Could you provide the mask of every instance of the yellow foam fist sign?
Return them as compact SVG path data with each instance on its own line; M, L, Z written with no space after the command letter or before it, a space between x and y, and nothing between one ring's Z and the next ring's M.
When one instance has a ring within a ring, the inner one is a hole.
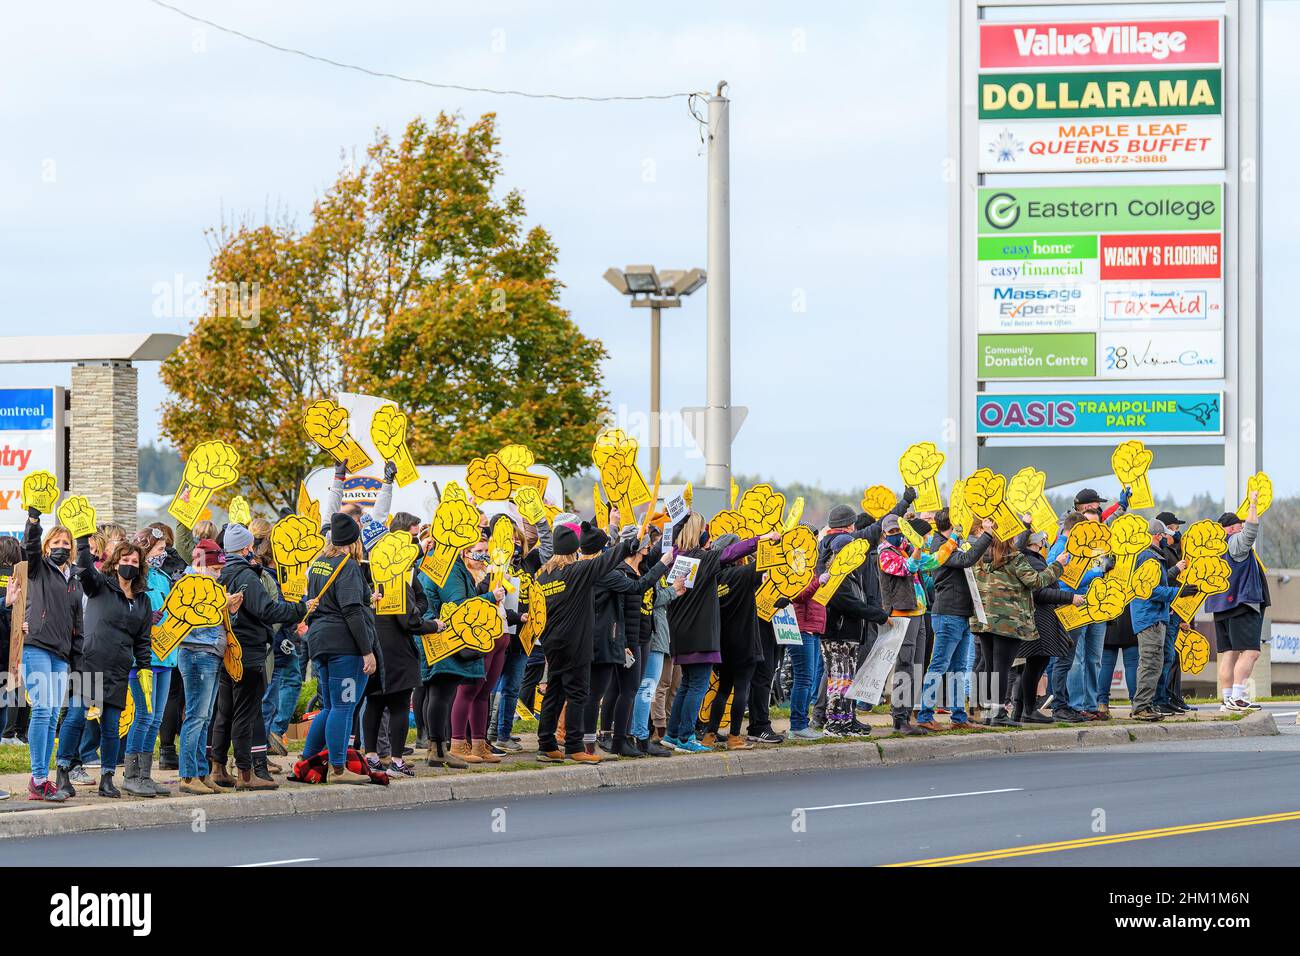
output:
M894 492L884 485L872 485L865 490L861 502L862 510L878 521L886 514L893 510L897 503L897 497Z
M386 615L405 614L407 610L407 582L409 571L420 555L420 548L407 530L388 531L376 541L368 554L372 580L381 592L376 609L377 614Z
M444 603L439 617L448 625L445 630L436 634L421 635L426 663L430 666L463 649L468 648L488 654L503 631L502 621L495 605L484 599L475 598L459 603Z
M792 505L782 525L782 530L789 530L798 524L802 516L805 505L805 501L802 496L798 496Z
M1188 623L1193 622L1206 598L1212 594L1228 591L1231 570L1228 564L1222 557L1215 555L1206 555L1190 559L1183 577L1184 583L1198 588L1196 593L1176 598L1172 603L1171 610L1182 620Z
M312 498L309 494L304 483L300 482L295 511L298 514L306 518L317 528L321 527L321 512L319 502Z
M633 506L648 503L650 496L650 490L637 464L638 443L620 428L603 429L597 436L592 449L592 461L599 471L601 482L610 501L618 505L620 512L627 520L631 520Z
M466 481L472 494L480 501L500 501L509 499L511 488L510 471L496 454L490 454L484 458L471 459L466 472Z
M222 624L228 598L227 592L216 580L205 575L184 575L178 579L169 592L163 606L164 616L151 630L151 642L153 653L160 658L166 658L194 627L212 627Z
M610 519L609 508L606 504L599 484L595 484L592 489L593 499L593 518L597 527L603 530L608 528Z
M535 487L523 486L513 493L513 498L523 520L533 525L537 525L547 518L547 513L540 494Z
M239 524L247 526L251 519L251 508L247 500L242 496L234 496L231 501L228 510L228 518L231 524Z
M1140 440L1129 440L1119 444L1113 451L1111 459L1113 471L1121 483L1131 488L1130 508L1149 508L1155 505L1147 474L1154 460L1154 455Z
M769 484L763 483L746 490L740 497L738 510L746 522L743 537L756 537L780 528L785 508L785 498L783 494L775 492Z
M829 576L826 582L822 584L814 594L813 599L823 606L827 605L847 576L863 564L870 550L870 543L865 539L854 539L839 550L832 559L827 571Z
M1125 514L1114 521L1111 525L1110 551L1115 556L1116 562L1111 574L1120 582L1127 582L1131 576L1137 556L1150 547L1152 542L1147 519L1138 514Z
M1135 570L1128 581L1128 585L1134 596L1145 600L1150 598L1156 587L1160 585L1162 578L1162 566L1159 560L1148 560Z
M192 451L187 460L180 485L167 511L187 528L191 528L200 517L214 493L237 482L240 474L238 467L240 457L237 451L227 443L215 440L200 443Z
M797 526L781 534L782 563L770 569L766 580L755 595L759 618L770 620L776 609L775 604L780 597L793 599L812 581L815 571L817 552L817 540L812 531L803 526Z
M405 487L417 480L419 476L406 440L408 424L408 417L393 404L386 404L379 407L372 416L370 427L371 441L384 460L393 462L396 466L396 481L399 487Z
M1098 522L1084 521L1072 527L1066 543L1066 551L1070 554L1072 559L1066 566L1059 579L1070 588L1077 588L1092 561L1108 553L1110 549L1111 531L1109 527Z
M521 593L520 598L521 605L527 604L527 619L518 629L519 639L526 655L531 654L535 642L544 632L546 624L546 615L547 609L545 595L541 588L528 573L523 573L520 580Z
M223 656L223 667L234 682L242 682L243 672L243 661L242 648L233 631L228 613L224 613L224 621L226 632L226 641L225 652Z
M489 565L491 572L490 586L493 590L500 586L507 586L506 577L514 552L514 542L513 525L509 518L499 516L492 525L488 543Z
M974 537L976 533L974 526L974 517L965 503L964 491L966 481L958 479L953 485L949 499L949 519L952 526L960 530L961 534L966 537Z
M1048 536L1049 545L1055 540L1059 531L1059 523L1055 513L1044 493L1047 474L1029 465L1016 473L1008 484L1005 497L1010 507L1018 514L1030 514L1032 527Z
M527 470L535 463L535 455L523 444L514 443L503 446L498 453L498 457L509 471L512 494L525 487L531 487L540 493L545 490L547 480L545 476L533 474Z
M329 399L321 399L308 406L303 421L305 432L321 449L329 454L340 464L344 464L351 474L372 465L372 461L349 431L349 412Z
M51 514L60 494L55 475L48 471L41 470L31 473L24 478L22 485L22 505L23 509L35 508L43 514Z
M986 468L980 468L964 481L963 492L965 504L975 516L981 519L987 518L994 521L994 533L1000 541L1009 541L1025 530L1022 518L1014 512L1005 500L1006 479Z
M916 513L936 511L944 507L936 477L945 460L945 455L939 451L933 442L920 442L912 445L904 452L899 462L900 473L905 483L916 489L917 497L912 503L912 507Z
M464 499L445 497L435 512L430 532L434 545L421 564L422 571L439 587L445 584L458 551L479 540L480 535L477 511Z
M85 496L75 495L67 498L60 504L57 510L57 515L59 523L68 529L73 538L87 537L96 531L96 512Z
M1263 515L1271 505L1273 497L1273 485L1268 475L1263 472L1259 472L1248 478L1246 495L1236 513L1244 520L1249 512L1249 501L1251 492L1257 492L1256 511L1257 517Z
M1178 654L1180 667L1183 672L1195 675L1201 673L1209 659L1209 644L1205 637L1199 631L1194 630L1180 631L1175 644L1175 648Z
M468 498L464 489L456 481L449 481L440 496L440 501L449 500L458 500L468 502Z
M746 519L740 512L732 510L727 510L716 513L709 523L709 531L711 539L715 540L725 534L732 534L743 535L746 524Z
M272 552L277 568L277 577L284 600L291 602L300 601L305 596L307 585L306 576L308 565L324 547L325 540L319 529L320 525L300 515L292 514L279 520L272 528L270 536Z

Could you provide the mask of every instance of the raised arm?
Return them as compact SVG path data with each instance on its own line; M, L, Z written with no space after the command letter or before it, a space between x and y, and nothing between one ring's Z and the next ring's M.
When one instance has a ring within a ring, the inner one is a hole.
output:
M94 567L94 557L90 550L89 543L89 535L77 539L77 563L80 570L80 579L83 590L88 597L93 597L102 591L106 585L104 575Z

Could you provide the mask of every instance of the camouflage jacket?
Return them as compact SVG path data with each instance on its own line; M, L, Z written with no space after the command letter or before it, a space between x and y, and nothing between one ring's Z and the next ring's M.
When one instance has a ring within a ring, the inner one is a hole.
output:
M988 623L982 625L975 616L969 620L972 631L990 633L1025 641L1038 638L1034 615L1034 590L1049 586L1057 581L1062 570L1061 565L1053 561L1043 572L1036 571L1022 554L1017 553L998 569L988 560L979 561L973 571Z

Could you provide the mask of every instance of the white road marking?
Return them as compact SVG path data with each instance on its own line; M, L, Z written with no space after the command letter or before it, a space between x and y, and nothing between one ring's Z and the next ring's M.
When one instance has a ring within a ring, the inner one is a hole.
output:
M1020 792L1025 788L1005 788L992 790L932 795L842 804L800 808L806 811L816 811L859 807L877 805L930 800L1014 792Z
M240 864L234 865L234 868L247 868L271 866L318 861L320 858L295 858L289 859Z
M1293 717L1297 716L1300 712L1296 711L1292 711L1290 712L1273 712L1273 717Z

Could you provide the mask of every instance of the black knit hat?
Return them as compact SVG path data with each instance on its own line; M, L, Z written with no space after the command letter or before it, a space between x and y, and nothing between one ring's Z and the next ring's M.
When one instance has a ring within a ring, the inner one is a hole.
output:
M917 534L923 537L929 535L932 529L929 522L920 518L913 517L908 519L910 525Z
M593 555L601 553L609 541L609 536L598 528L585 521L581 525L581 531L579 546L581 553L585 555Z
M567 556L576 553L579 547L578 537L568 525L561 524L556 527L553 534L553 551L554 555Z
M852 507L846 504L837 504L830 509L827 520L827 525L832 528L846 527L851 525L856 517L857 513Z
M330 542L337 547L344 547L356 541L360 536L360 529L358 523L351 517L341 512L335 512L330 518Z

